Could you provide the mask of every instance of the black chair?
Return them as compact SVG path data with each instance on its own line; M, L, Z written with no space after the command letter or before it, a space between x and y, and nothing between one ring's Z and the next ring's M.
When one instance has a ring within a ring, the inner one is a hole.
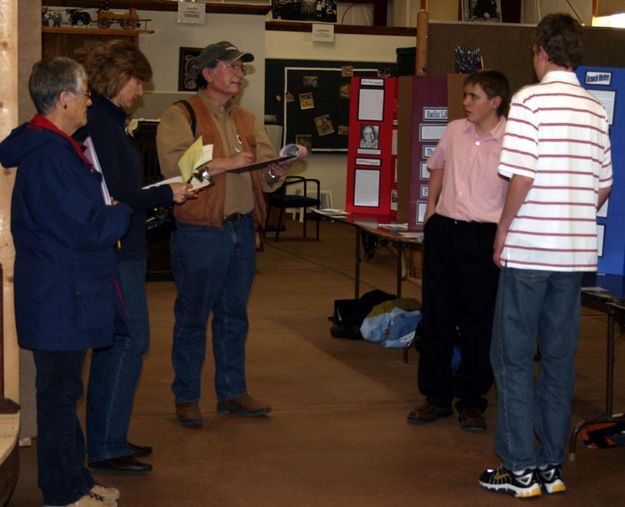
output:
M305 178L301 176L287 176L284 185L268 196L268 203L267 216L265 224L265 230L268 231L270 212L272 208L279 208L280 210L278 222L275 227L276 234L274 239L278 242L282 222L284 217L285 208L302 208L304 213L303 220L303 237L306 238L307 222L306 216L307 208L315 208L319 209L321 200L320 197L320 182L316 179ZM319 224L320 218L319 214L315 213L316 229L316 234L315 239L319 242ZM316 197L309 196L309 186L314 187L310 189Z

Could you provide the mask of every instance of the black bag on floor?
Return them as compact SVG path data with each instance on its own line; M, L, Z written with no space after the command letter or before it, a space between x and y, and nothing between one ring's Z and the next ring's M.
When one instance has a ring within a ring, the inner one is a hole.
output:
M363 294L359 299L342 299L334 301L334 313L330 320L334 323L331 328L330 333L333 337L349 339L363 339L360 331L360 327L363 321L373 307L388 300L396 299L396 295L389 294L379 290L374 290Z

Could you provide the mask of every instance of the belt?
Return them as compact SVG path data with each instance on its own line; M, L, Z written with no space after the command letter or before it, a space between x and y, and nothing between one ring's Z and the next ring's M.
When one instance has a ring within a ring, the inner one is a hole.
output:
M229 215L224 217L225 222L226 221L235 222L245 217L246 216L245 214L237 213L233 213Z

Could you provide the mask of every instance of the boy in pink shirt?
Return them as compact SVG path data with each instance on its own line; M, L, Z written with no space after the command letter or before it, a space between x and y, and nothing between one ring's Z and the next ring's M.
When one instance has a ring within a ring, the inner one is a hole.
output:
M445 130L437 147L427 163L430 173L429 194L425 218L423 272L423 341L421 346L418 374L419 391L426 397L424 403L408 414L408 422L416 424L428 423L452 414L452 403L455 398L461 427L468 431L482 431L486 429L483 413L487 405L486 395L494 380L489 359L493 315L499 271L492 259L492 247L498 222L503 206L507 183L497 172L509 101L509 85L505 75L496 71L478 71L468 76L464 84L464 119L452 121ZM455 343L461 346L461 359L456 372L452 371L452 354Z

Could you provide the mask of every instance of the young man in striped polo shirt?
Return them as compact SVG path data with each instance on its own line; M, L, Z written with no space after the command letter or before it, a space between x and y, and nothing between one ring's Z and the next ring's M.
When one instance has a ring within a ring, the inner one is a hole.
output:
M533 67L541 83L523 88L513 97L501 154L499 174L511 178L494 245L494 260L501 268L492 337L491 358L497 386L498 399L495 450L503 465L484 471L478 480L483 488L524 498L541 495L541 488L548 494L567 490L560 473L569 429L574 380L574 363L579 331L581 272L597 270L596 213L609 194L612 182L612 170L606 113L600 103L581 86L572 70L580 63L582 52L582 27L569 14L550 14L536 26ZM534 355L538 335L541 355L540 373L534 381Z

